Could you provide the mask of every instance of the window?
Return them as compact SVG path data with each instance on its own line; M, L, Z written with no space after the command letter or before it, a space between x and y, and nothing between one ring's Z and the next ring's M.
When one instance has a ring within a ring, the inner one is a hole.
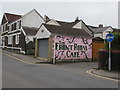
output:
M17 25L16 28L19 29L19 21L17 21Z
M19 30L21 27L21 19L19 22Z
M9 27L9 31L11 31L11 24Z
M20 43L19 42L19 34L17 34L15 40L16 44Z
M44 31L45 30L41 30L42 34Z
M5 26L5 32L7 29L7 23Z
M2 46L4 46L5 38L6 37L2 36Z
M13 38L13 36L8 36L8 44L12 44Z
M7 30L9 30L9 26L7 24Z
M15 29L12 27L14 27L12 23L12 26L11 31Z
M3 43L5 41L5 37L3 35L2 40Z
M5 24L3 27L3 33L6 29Z
M14 26L14 30L16 30L16 24L15 22L13 28Z
M1 34L3 31L3 26L1 26Z

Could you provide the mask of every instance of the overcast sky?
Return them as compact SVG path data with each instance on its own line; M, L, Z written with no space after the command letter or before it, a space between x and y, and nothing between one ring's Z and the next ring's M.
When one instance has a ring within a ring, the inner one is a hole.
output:
M79 17L79 19L82 19L85 23L89 25L98 26L99 24L103 24L105 26L109 26L116 27L117 29L118 25L118 3L116 2L3 2L2 5L2 10L0 15L0 19L1 21L4 12L6 12L11 13L24 15L26 13L32 10L32 9L36 9L42 16L46 15L53 19L64 21L74 21L76 17Z

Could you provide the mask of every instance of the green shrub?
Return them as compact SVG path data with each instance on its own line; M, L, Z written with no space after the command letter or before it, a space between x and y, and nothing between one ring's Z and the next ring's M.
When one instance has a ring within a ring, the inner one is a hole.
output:
M120 50L120 33L111 33L114 35L114 39L111 43L111 49L114 50ZM104 49L107 49L108 51L109 47L109 43L107 42L106 41Z
M26 54L30 55L34 55L35 50L34 52L35 49L35 46L34 42L28 42L30 43L26 44Z

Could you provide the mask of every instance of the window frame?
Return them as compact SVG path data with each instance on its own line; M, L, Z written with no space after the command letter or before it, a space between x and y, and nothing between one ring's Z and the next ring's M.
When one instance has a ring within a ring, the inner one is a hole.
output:
M18 33L15 37L15 43L18 44L19 44L19 35Z
M8 36L8 44L12 44L13 40L13 36Z

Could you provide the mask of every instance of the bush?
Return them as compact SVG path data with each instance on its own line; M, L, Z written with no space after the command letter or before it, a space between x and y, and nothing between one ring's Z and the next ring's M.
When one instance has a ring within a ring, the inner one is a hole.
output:
M114 35L114 39L111 43L111 50L120 50L120 33L111 33ZM105 44L105 48L103 48L108 50L109 48L109 43L107 41Z
M35 50L35 46L34 42L29 42L26 46L26 54L30 55L34 55Z

